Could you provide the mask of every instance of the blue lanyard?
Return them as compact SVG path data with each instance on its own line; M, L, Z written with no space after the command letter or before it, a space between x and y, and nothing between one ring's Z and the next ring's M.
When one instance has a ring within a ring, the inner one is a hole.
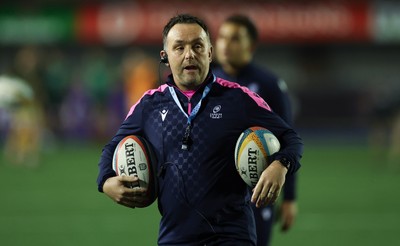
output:
M182 141L182 149L187 150L190 144L190 132L192 123L199 111L203 100L207 95L210 91L213 83L214 83L216 79L215 75L212 82L210 83L205 87L200 100L189 115L185 112L179 100L173 87L171 85L169 88L171 94L175 102L178 106L182 112L187 118L187 125Z

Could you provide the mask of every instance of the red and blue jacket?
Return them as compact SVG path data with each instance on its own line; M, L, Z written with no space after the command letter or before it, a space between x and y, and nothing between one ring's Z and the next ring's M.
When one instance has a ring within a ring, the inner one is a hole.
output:
M250 202L251 195L247 186L236 171L234 160L234 150L237 139L244 130L253 126L260 126L268 129L280 140L281 150L273 156L277 159L285 157L293 163L288 173L294 173L300 166L299 162L303 149L302 139L286 122L273 112L264 100L246 87L216 77L210 72L202 86L189 97L177 88L171 75L167 83L154 90L149 90L132 108L112 140L104 147L99 164L98 187L100 192L106 179L116 175L112 168L113 153L119 141L128 135L139 135L148 140L155 151L158 161L158 206L161 216L158 245L197 245L211 241L225 238L256 244L256 236L254 218ZM188 118L201 100L201 105L195 117L192 121L189 133L189 149L182 149L184 136L188 125ZM210 88L209 93L203 93Z

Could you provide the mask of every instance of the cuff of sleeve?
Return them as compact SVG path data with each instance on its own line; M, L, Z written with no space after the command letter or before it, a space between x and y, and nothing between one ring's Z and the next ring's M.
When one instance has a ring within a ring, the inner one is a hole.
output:
M286 177L286 181L283 188L283 199L286 201L292 201L296 200L297 195L296 193L297 175L295 174L293 175L287 175Z
M293 174L299 169L300 165L300 164L291 158L288 157L288 156L278 152L278 153L271 155L271 160L273 161L277 160L281 162L288 170L288 174L291 175ZM286 162L287 163L282 163L282 162Z
M103 186L105 182L108 178L116 176L116 174L109 173L109 174L104 175L98 184L98 191L103 193Z

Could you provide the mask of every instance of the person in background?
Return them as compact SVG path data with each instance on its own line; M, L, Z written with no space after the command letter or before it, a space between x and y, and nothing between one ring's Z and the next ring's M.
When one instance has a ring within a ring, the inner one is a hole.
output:
M122 61L122 67L123 87L125 98L126 109L129 110L132 105L138 101L147 90L152 89L157 87L159 82L157 68L158 70L158 61L149 55L143 50L138 49L134 49L127 52Z
M232 15L225 20L220 27L217 35L216 44L216 55L218 63L213 69L214 74L218 77L235 82L247 87L261 96L268 104L275 113L276 113L290 125L293 125L292 115L292 111L286 84L284 81L268 70L259 66L254 63L253 58L256 49L258 34L255 24L246 16L242 15ZM288 176L284 187L283 200L278 210L280 214L274 215L274 205L271 204L265 207L258 208L253 205L253 210L256 221L258 246L264 246L269 245L272 230L275 219L277 215L282 220L282 230L286 231L291 228L297 214L296 193L295 185L296 183L296 175Z
M34 168L39 165L40 155L42 148L43 124L43 111L37 101L36 96L31 86L25 81L18 77L6 75L0 75L0 110L3 115L7 114L7 124L1 124L4 125L8 125L4 142L4 155L6 162L13 165Z
M389 92L386 87L383 92L379 92L375 89L372 91L376 94L372 101L375 101L374 105L371 109L369 118L370 126L369 138L368 138L371 151L376 159L383 163L384 166L392 171L400 171L400 100L399 96L400 92L400 88L389 88Z
M129 189L125 184L139 181L136 176L117 176L112 167L113 154L118 143L127 135L137 135L146 139L153 148L158 161L155 166L157 170L158 207L161 215L158 239L158 245L239 245L243 246L256 245L256 237L254 217L251 207L252 202L258 207L274 202L279 196L287 173L293 174L299 169L303 146L301 138L288 124L272 111L266 102L255 93L235 83L224 80L215 76L210 69L213 51L208 28L202 20L192 15L182 14L170 19L163 29L163 50L160 51L161 61L171 68L171 73L166 82L156 89L147 91L132 107L116 134L104 148L99 162L98 189L119 204L130 208L141 207L150 200L144 188ZM282 148L273 156L273 161L263 172L252 194L237 172L234 160L234 151L237 139L243 131L252 126L266 127L280 140Z

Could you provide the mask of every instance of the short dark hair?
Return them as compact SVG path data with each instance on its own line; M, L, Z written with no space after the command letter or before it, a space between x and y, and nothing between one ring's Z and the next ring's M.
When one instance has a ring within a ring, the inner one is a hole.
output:
M162 33L163 37L163 43L165 46L167 36L170 30L174 25L179 24L198 24L206 33L210 42L210 36L207 25L206 26L205 22L200 19L199 18L189 14L180 14L171 18L167 24L165 25Z
M231 23L243 26L246 28L249 35L254 44L255 43L258 41L258 32L257 28L254 23L254 22L250 20L250 18L244 15L237 14L229 17L223 22L226 23Z

